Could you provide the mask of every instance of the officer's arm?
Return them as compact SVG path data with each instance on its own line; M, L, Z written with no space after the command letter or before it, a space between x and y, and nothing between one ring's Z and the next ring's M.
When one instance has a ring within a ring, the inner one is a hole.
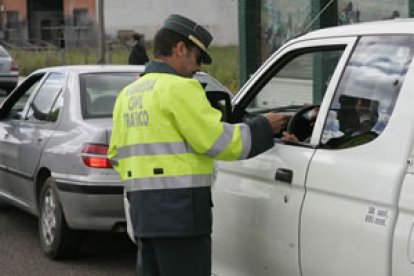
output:
M253 157L269 149L274 145L273 134L272 128L267 118L263 116L257 116L253 117L249 117L243 121L249 126L251 135L251 149L248 158Z
M192 81L179 84L183 87L175 87L170 91L175 94L170 98L173 102L169 104L170 109L179 130L187 142L193 149L196 152L208 155L213 158L220 160L229 160L244 159L255 155L272 146L273 144L271 127L265 118L257 118L248 123L234 124L230 124L221 122L221 113L215 109L211 107L200 84L196 81Z

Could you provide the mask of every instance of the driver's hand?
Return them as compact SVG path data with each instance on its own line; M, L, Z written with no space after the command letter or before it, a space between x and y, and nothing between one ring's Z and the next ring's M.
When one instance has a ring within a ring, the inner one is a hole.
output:
M280 113L269 112L264 115L268 120L272 128L272 130L274 134L279 133L284 129L285 129L290 116L286 114Z
M292 133L290 133L286 131L285 130L282 134L282 138L281 139L285 141L292 142L299 142L299 139Z

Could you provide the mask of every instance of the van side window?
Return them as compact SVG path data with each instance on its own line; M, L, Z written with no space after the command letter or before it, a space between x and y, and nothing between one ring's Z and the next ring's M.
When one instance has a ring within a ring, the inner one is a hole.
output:
M343 53L344 46L339 45L322 48L311 48L306 52L302 49L296 53L290 54L280 62L278 61L265 77L259 83L263 86L255 88L258 90L257 94L250 102L246 109L247 114L254 114L263 113L271 111L291 114L294 118L288 126L288 131L294 134L298 138L298 142L308 143L312 134L314 122L332 75ZM309 115L311 116L314 112L314 119L309 120L305 117Z
M387 125L409 66L411 62L413 53L414 38L410 36L384 36L380 37L373 36L361 38L352 54L341 79L324 126L321 143L324 148L333 149L344 149L368 143L378 137Z

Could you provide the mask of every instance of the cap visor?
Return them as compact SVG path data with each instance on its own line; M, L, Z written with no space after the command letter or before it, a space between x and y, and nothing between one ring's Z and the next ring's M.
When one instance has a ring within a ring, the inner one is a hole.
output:
M202 63L205 64L211 64L212 60L212 59L208 53L204 51L202 51Z

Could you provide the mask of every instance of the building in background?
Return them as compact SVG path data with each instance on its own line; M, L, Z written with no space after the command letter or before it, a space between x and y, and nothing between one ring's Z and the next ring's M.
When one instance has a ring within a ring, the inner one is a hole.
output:
M2 0L0 4L1 20L0 24L1 38L10 43L17 43L27 41L35 44L44 43L49 43L59 47L67 45L79 46L79 44L87 44L96 41L96 13L95 0Z
M44 43L49 43L59 47L78 47L84 45L97 45L97 0L0 0L0 38L11 43L18 43L22 41L28 41L35 44ZM196 0L176 0L172 1L158 0L104 0L105 32L108 40L123 40L126 35L130 35L135 31L142 33L146 36L147 40L151 40L157 30L161 26L164 19L171 13L178 13L193 18L207 27L214 35L214 44L219 45L234 45L238 43L237 20L237 0L212 0L208 1Z
M105 14L105 25L106 33L111 37L116 37L124 31L136 31L145 35L146 40L152 40L155 33L162 25L164 19L172 13L177 13L193 19L203 25L213 34L214 38L212 43L215 45L238 45L238 0L145 0L105 0L104 6Z
M284 43L290 39L304 32L325 27L401 17L414 17L414 0L252 0L125 0L104 0L105 29L107 41L125 41L134 31L145 34L147 42L151 40L164 19L171 13L178 13L194 19L204 25L214 36L213 45L240 45L240 82L242 83L273 53ZM43 42L63 47L97 46L97 0L0 0L0 39L11 42L30 41L34 43Z

